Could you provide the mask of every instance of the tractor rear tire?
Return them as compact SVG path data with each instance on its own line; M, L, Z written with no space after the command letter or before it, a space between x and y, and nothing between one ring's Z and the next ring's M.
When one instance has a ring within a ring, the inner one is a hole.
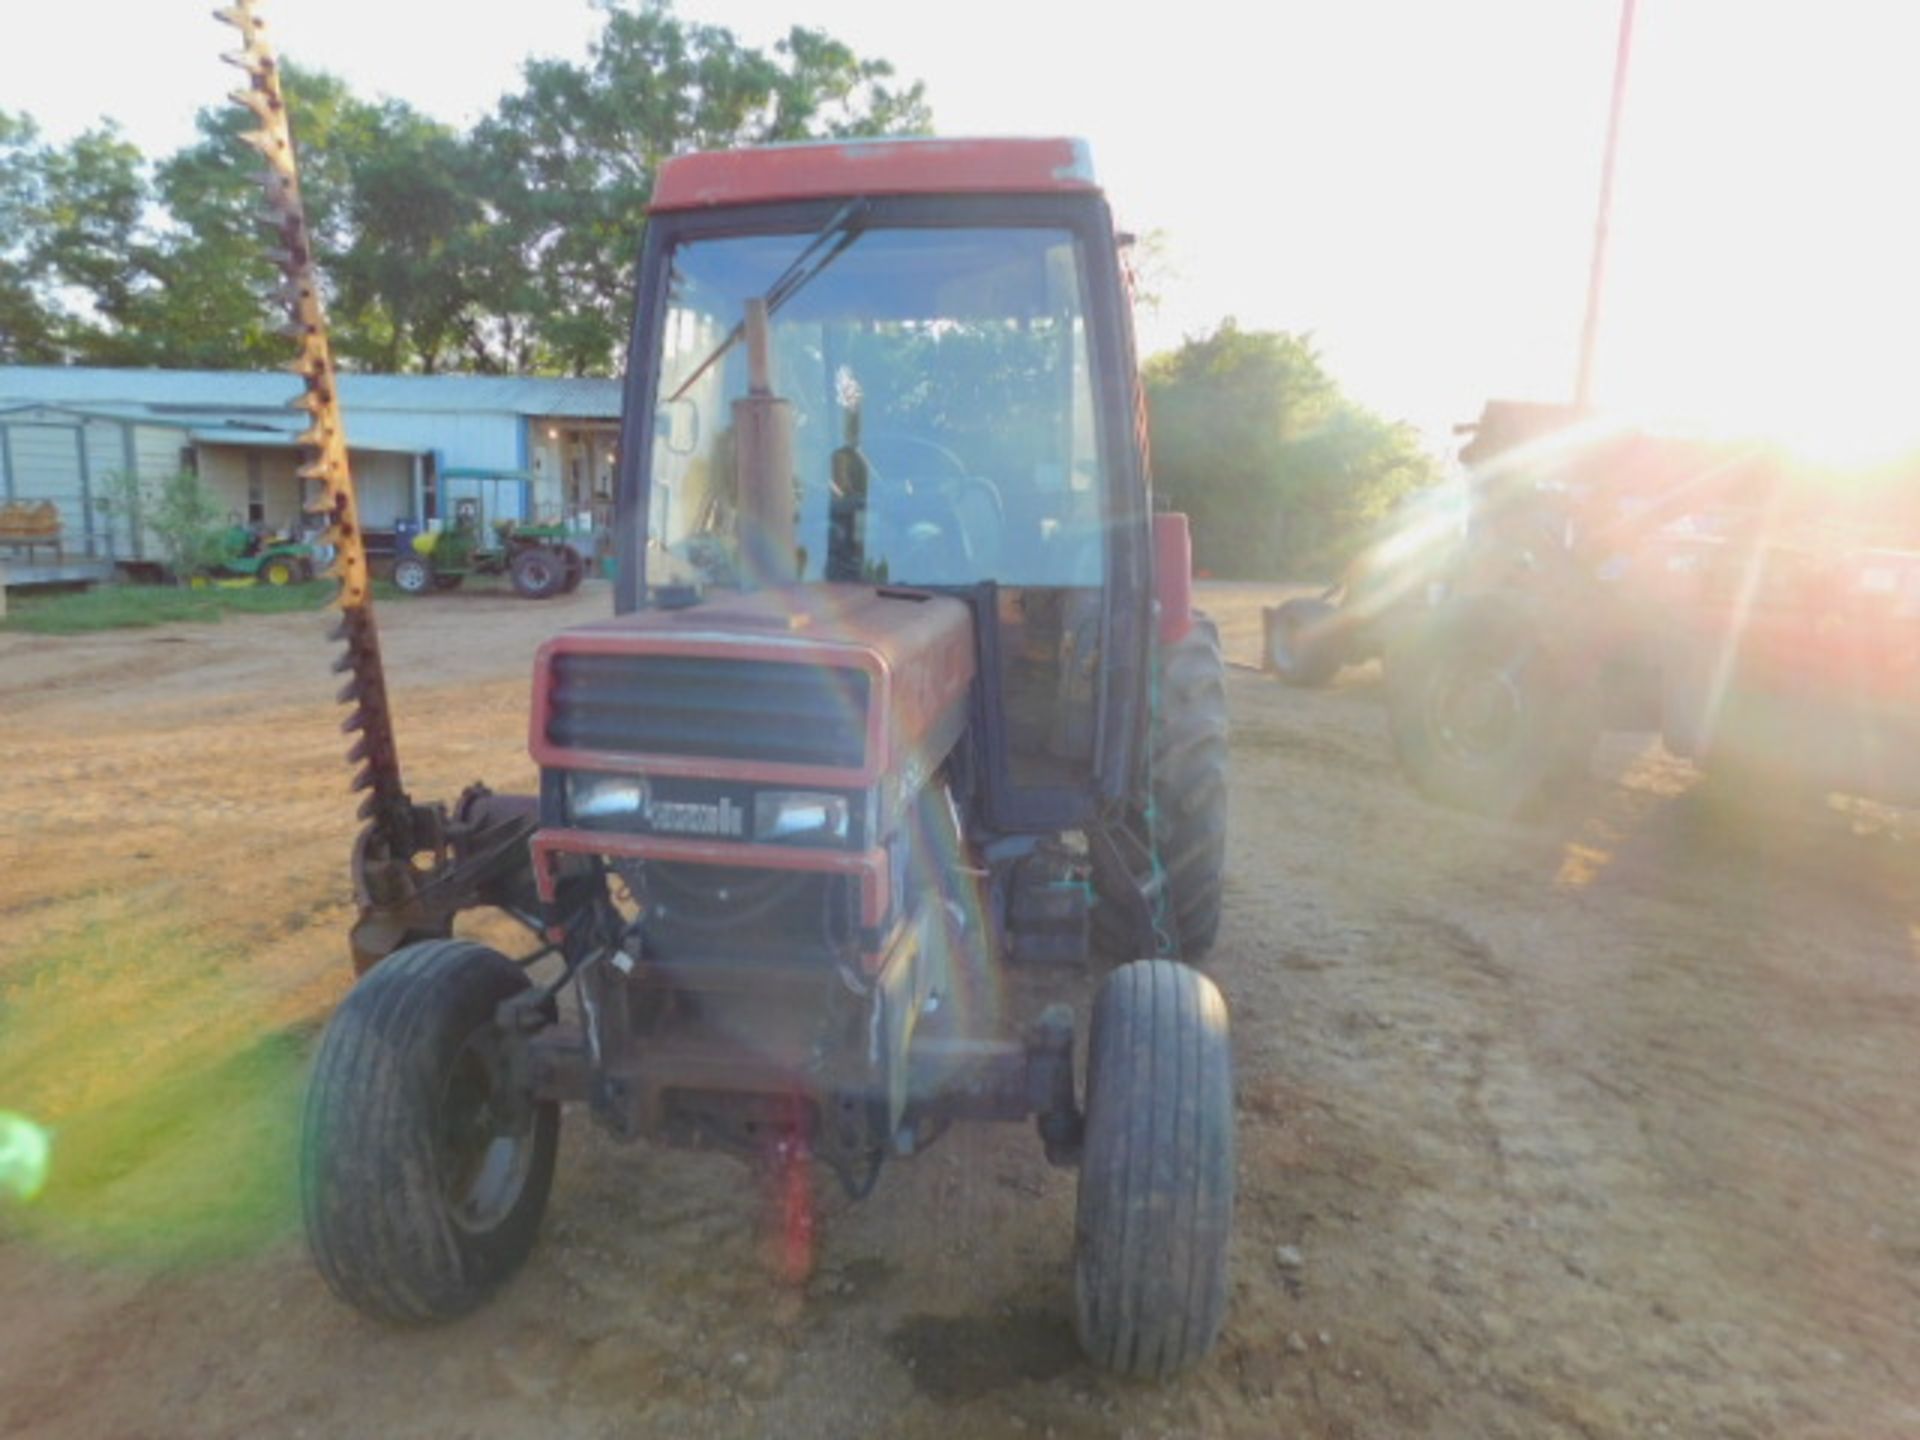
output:
M1266 629L1269 666L1280 679L1290 685L1303 688L1320 688L1331 682L1345 664L1338 608L1323 599L1302 596L1287 600L1268 615Z
M310 1249L324 1279L337 1295L368 1315L399 1324L448 1320L477 1308L519 1268L533 1248L554 1173L559 1123L558 1106L503 1095L507 1067L492 1023L499 1004L530 987L526 974L494 950L462 940L429 940L404 947L364 974L329 1023L315 1063L305 1108L301 1176L303 1210Z
M1223 904L1228 810L1228 722L1224 661L1217 628L1210 618L1196 613L1188 634L1162 653L1159 711L1153 758L1155 842L1167 879L1181 960L1197 962L1211 949L1217 936Z
M434 588L437 582L431 565L422 555L401 555L394 562L391 578L394 585L402 594L413 596L426 594Z
M1197 611L1187 635L1160 650L1151 759L1151 801L1134 805L1133 828L1151 840L1164 879L1166 908L1175 955L1188 963L1198 963L1215 943L1222 911L1227 831L1228 725L1224 661L1216 625ZM1096 868L1092 923L1096 948L1109 957L1125 961L1163 953L1158 935L1134 933L1126 918L1131 908L1118 897L1102 897L1102 875Z
M510 559L509 570L512 587L523 599L545 600L560 592L565 580L566 566L557 551L544 545L534 545L520 550Z
M1227 1009L1219 991L1206 976L1174 961L1135 961L1112 972L1095 998L1089 1047L1085 1133L1077 1194L1074 1275L1076 1333L1086 1354L1103 1369L1132 1378L1162 1379L1190 1366L1208 1353L1219 1335L1226 1307L1235 1176L1234 1107Z
M1537 811L1562 788L1589 768L1600 727L1592 685L1571 661L1549 649L1522 608L1497 598L1480 596L1451 603L1388 658L1388 721L1394 749L1403 770L1428 799L1493 818L1512 819Z

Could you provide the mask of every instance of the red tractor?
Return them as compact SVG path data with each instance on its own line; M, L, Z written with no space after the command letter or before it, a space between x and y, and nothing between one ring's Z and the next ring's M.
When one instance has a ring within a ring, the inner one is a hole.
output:
M343 670L368 824L354 852L358 981L326 1028L306 1105L302 1194L311 1251L331 1288L362 1311L395 1322L437 1321L477 1307L527 1260L549 1196L563 1105L579 1106L616 1138L730 1147L774 1170L783 1195L805 1199L809 1160L864 1196L888 1161L919 1154L957 1120L1033 1120L1049 1160L1080 1171L1074 1257L1077 1334L1095 1362L1126 1375L1166 1376L1205 1355L1222 1325L1235 1174L1228 1017L1218 989L1192 965L1213 944L1221 915L1227 744L1222 657L1212 624L1191 612L1184 522L1152 511L1122 254L1084 147L1068 140L876 141L685 156L661 168L641 260L621 446L616 616L554 637L536 659L529 743L542 775L537 797L472 790L451 808L413 803L400 783L326 335L273 62L245 0L234 8L282 251L313 427L302 439L341 550ZM1118 960L1094 997L1082 1083L1070 1008L1004 1014L1009 965L1081 961L1095 948ZM535 940L518 958L451 935L458 914L484 905L521 919Z
M1404 769L1428 795L1467 808L1505 816L1539 804L1564 779L1584 772L1603 729L1656 729L1670 750L1713 772L1858 793L1897 803L1920 803L1920 506L1910 473L1843 476L1797 464L1776 449L1592 429L1567 408L1490 403L1462 457L1473 469L1475 491L1467 533L1434 589L1444 595L1388 657L1391 734Z

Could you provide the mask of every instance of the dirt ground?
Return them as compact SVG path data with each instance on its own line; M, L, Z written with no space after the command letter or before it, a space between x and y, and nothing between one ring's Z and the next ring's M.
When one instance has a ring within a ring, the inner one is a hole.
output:
M324 1016L345 990L343 864L353 824L320 619L299 615L79 638L0 637L0 1105L56 1127L53 1178L31 1206L0 1201L0 1433L44 1437L154 1436L1257 1437L1887 1437L1920 1435L1920 820L1859 803L1727 804L1638 736L1609 741L1590 787L1551 821L1501 825L1431 808L1403 787L1390 764L1373 674L1300 694L1244 669L1233 676L1235 803L1227 922L1211 968L1233 1008L1241 1147L1234 1297L1222 1345L1197 1374L1159 1389L1107 1380L1078 1360L1068 1320L1073 1185L1021 1126L961 1129L851 1207L828 1193L820 1269L803 1292L778 1288L758 1255L759 1200L737 1161L620 1146L571 1115L545 1236L524 1274L486 1311L436 1332L383 1331L334 1302L304 1258L291 1186L302 1071ZM545 606L463 593L382 610L403 756L416 794L451 797L469 779L526 785L525 699L532 648L555 627L605 611L605 586ZM1212 588L1236 659L1253 659L1259 590ZM1022 982L1083 998L1090 982L1071 975Z

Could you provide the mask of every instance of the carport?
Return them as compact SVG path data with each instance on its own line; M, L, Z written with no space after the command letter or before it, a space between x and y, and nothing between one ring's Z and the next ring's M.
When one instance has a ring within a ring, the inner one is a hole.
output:
M198 428L191 432L202 479L233 521L283 532L299 526L304 500L296 470L301 461L293 430L225 426ZM435 455L396 445L354 443L348 457L356 483L362 527L374 541L390 536L397 524L417 514L434 478Z

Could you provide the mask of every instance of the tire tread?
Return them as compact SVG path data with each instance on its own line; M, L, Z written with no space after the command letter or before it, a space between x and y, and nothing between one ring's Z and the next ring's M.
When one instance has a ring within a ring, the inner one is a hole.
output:
M556 1106L536 1106L532 1168L515 1207L487 1237L457 1236L442 1211L431 1127L443 1072L479 1015L527 985L526 976L497 952L463 940L432 940L405 947L366 974L335 1015L317 1054L304 1117L301 1190L309 1247L321 1275L338 1296L365 1312L390 1322L418 1324L452 1317L475 1308L516 1269L532 1246L552 1179L558 1122Z
M1223 1323L1234 1183L1230 1052L1223 1005L1208 978L1174 960L1129 963L1112 973L1096 1000L1088 1075L1088 1127L1078 1203L1075 1272L1077 1330L1092 1360L1117 1374L1161 1379L1193 1364L1211 1349Z

